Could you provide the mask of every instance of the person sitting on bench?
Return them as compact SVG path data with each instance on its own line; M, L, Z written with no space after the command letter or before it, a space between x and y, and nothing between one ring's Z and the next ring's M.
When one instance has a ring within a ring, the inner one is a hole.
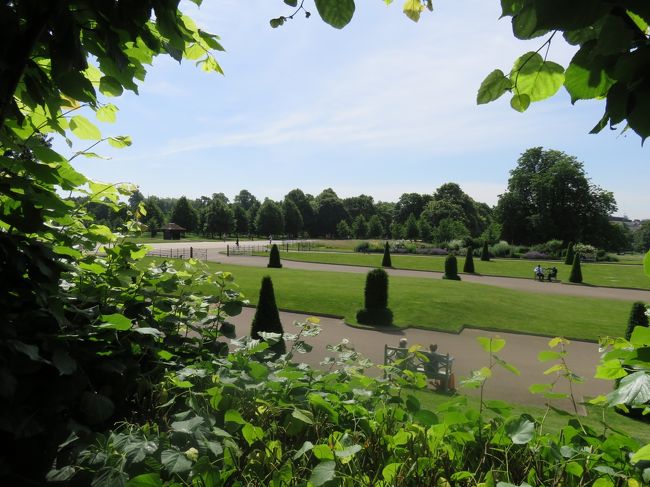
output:
M544 279L544 272L542 267L538 264L535 268L534 271L536 278L543 282Z
M548 269L548 281L556 280L558 271L558 270L555 266Z

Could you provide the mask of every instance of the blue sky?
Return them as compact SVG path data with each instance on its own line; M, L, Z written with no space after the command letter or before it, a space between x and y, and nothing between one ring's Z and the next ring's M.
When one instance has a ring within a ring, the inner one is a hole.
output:
M401 1L387 7L381 0L359 0L353 22L340 32L321 22L311 1L304 2L314 15L308 20L301 15L277 29L270 29L269 19L292 12L281 0L206 0L199 10L190 1L182 7L204 29L219 35L226 50L217 56L226 76L204 73L190 62L179 63L161 58L154 63L138 96L127 94L113 101L120 107L116 124L100 124L104 135L132 135L134 146L117 152L107 147L98 150L112 160L78 159L74 164L88 176L103 181L126 181L138 184L145 195L196 197L222 191L231 198L244 187L257 196L278 199L296 186L313 195L330 186L342 197L368 193L377 200L394 201L404 192L431 193L444 182L455 181L476 200L495 204L519 155L529 147L540 146L561 150L582 160L592 182L614 192L621 214L634 218L650 218L650 192L645 188L650 178L650 155L636 135L605 131L597 136L587 134L603 113L600 102L579 102L572 107L564 90L550 100L532 105L524 115L511 110L507 96L489 105L475 105L476 92L483 78L495 67L508 72L516 57L544 42L514 40L508 19L498 20L500 9L498 0L434 1L435 11L414 24L401 13ZM554 41L548 58L565 65L571 58L573 48Z

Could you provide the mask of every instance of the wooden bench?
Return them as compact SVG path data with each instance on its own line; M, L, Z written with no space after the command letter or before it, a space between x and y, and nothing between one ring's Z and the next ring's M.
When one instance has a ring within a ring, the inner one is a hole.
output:
M384 365L396 365L407 370L423 373L429 379L436 382L442 390L446 392L450 390L453 386L451 382L453 373L452 369L454 358L449 353L443 354L437 352L421 351L409 354L410 349L385 345L384 356ZM400 360L405 361L398 364L394 363Z

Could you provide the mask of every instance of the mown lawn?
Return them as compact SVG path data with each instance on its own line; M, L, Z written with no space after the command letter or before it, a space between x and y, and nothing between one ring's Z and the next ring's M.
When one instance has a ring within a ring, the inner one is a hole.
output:
M389 285L389 306L393 310L396 326L458 332L464 325L499 330L596 340L599 336L610 335L620 336L624 334L631 304L624 301L535 294L472 283L408 277L391 277ZM348 322L355 323L356 311L362 307L365 276L361 274L305 271L290 269L269 269L207 263L210 270L232 271L239 286L252 304L256 303L262 275L270 275L273 279L277 303L280 308L291 310L344 316Z
M641 265L598 263L583 263L581 267L583 275L583 284L589 285L628 288L650 289L650 277L646 276ZM281 252L281 259L334 264L357 265L361 266L376 267L381 265L382 254L339 253L325 252L290 252ZM538 261L525 261L513 259L493 259L487 263L475 257L474 261L476 274L512 277L532 278L535 265ZM392 254L391 259L394 267L402 269L444 272L445 256L429 256ZM571 266L557 261L539 261L543 267L557 266L558 270L558 278L567 283ZM461 271L465 257L458 257L458 266Z

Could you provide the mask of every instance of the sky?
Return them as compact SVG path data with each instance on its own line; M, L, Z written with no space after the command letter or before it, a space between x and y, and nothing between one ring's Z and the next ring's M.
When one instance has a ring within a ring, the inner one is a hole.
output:
M538 146L564 151L582 161L591 182L615 193L619 214L634 218L650 218L650 150L635 133L605 130L599 135L588 134L604 111L603 101L580 101L573 105L564 89L553 98L533 105L523 115L510 108L508 95L488 105L476 105L476 93L484 77L496 67L508 73L516 57L543 44L542 38L525 42L514 39L509 19L500 19L500 3L496 0L436 0L433 13L424 13L417 25L402 14L400 0L388 6L381 0L359 0L353 21L341 31L322 23L311 0L304 2L313 15L308 19L300 14L280 28L271 29L269 19L293 12L280 0L205 0L200 8L187 1L181 8L205 30L219 35L226 51L216 56L226 75L204 73L191 62L178 63L162 56L155 61L137 95L128 94L109 100L120 108L116 124L99 124L104 135L131 135L134 145L118 151L106 146L93 149L111 160L77 158L74 163L86 176L105 182L135 182L144 195L197 197L222 192L231 198L244 188L260 198L280 199L294 187L315 195L330 186L342 198L366 193L379 201L395 201L405 192L432 193L443 183L454 181L476 200L494 205L505 190L510 172L525 149ZM557 38L550 49L549 59L566 66L575 50Z

